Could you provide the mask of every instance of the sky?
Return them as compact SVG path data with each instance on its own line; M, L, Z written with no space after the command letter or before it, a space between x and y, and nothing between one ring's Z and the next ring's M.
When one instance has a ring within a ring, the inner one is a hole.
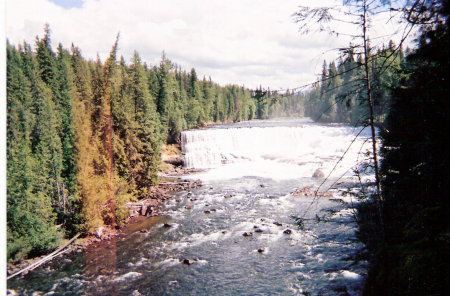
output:
M302 0L99 0L6 0L6 23L5 32L9 42L16 45L24 41L33 44L37 35L42 37L45 23L50 24L52 44L55 49L59 42L66 48L70 48L72 43L80 48L85 58L95 59L98 54L102 60L107 56L115 40L116 35L120 32L119 53L129 63L134 50L139 53L143 61L150 65L159 64L163 50L167 57L187 71L194 67L199 77L211 76L212 80L223 85L232 83L252 88L261 86L276 89L293 88L316 81L324 59L330 61L337 57L337 52L331 49L348 45L350 40L347 36L334 37L324 33L304 35L299 33L299 25L293 21L292 14L298 10L299 5L310 5L323 6L343 2L331 0L306 1ZM395 30L395 24L389 25L384 24L376 34L385 35ZM355 28L335 24L339 30L354 32Z

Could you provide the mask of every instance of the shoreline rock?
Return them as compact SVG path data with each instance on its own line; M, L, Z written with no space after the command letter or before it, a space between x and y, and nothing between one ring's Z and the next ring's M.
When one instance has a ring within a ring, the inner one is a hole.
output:
M324 191L318 192L316 192L311 185L300 189L297 189L291 193L292 196L296 196L315 197L313 196L322 197L333 197L333 192L328 191L322 192Z

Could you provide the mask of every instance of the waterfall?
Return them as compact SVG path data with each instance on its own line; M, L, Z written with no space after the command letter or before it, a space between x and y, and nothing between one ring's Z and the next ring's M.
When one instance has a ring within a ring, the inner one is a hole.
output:
M181 136L182 142L182 150L184 155L186 167L198 169L213 169L227 166L240 164L239 169L248 168L253 175L258 175L258 168L264 167L265 171L280 169L280 173L285 175L295 167L297 176L310 177L316 168L321 168L325 170L331 170L332 166L344 153L355 136L358 130L352 127L344 126L331 126L312 124L303 124L298 126L264 127L244 127L214 128L202 130L192 130L183 132ZM356 161L355 157L363 144L363 135L353 146L342 168L349 169Z

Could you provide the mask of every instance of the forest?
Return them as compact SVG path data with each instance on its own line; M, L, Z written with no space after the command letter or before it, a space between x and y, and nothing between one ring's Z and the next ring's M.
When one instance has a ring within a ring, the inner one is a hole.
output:
M105 62L84 59L79 48L73 46L68 50L59 45L55 53L52 48L50 28L46 25L44 37L36 39L34 47L26 43L16 46L7 43L7 203L8 259L16 259L41 254L55 247L63 237L80 232L91 233L100 226L122 223L128 214L124 207L125 202L148 197L148 187L157 183L162 143L177 143L181 131L214 122L221 123L299 114L290 112L292 105L302 103L303 96L296 96L280 101L274 100L267 91L261 96L255 96L255 92L242 86L232 85L221 86L208 78L198 79L195 69L185 72L163 54L159 65L150 66L143 62L136 51L130 63L117 56L119 36Z
M286 116L307 117L323 122L368 125L368 107L364 95L363 55L354 51L352 45L342 52L336 61L324 62L320 78L306 90L276 91L260 88L254 90L235 85L220 85L208 77L198 78L195 69L186 72L163 54L159 65L147 65L136 51L130 62L118 56L119 35L105 61L85 59L76 45L67 50L59 44L55 53L52 48L50 29L47 25L43 38L37 37L35 44L7 45L7 255L9 260L31 257L55 248L63 238L79 233L91 233L100 226L120 224L128 216L124 206L126 202L147 197L149 185L157 184L162 144L179 142L180 131L213 123L221 123ZM415 49L403 50L402 45L392 42L379 48L373 48L369 55L375 124L378 128L381 142L381 205L372 198L358 206L358 238L366 245L367 257L371 265L363 295L444 295L448 288L449 271L448 182L450 175L450 144L449 59L450 55L449 0L423 1L421 9L410 11L421 28Z
M79 48L73 46L69 51L59 46L56 53L51 48L50 31L47 26L44 38L37 38L34 51L28 43L17 47L7 44L8 140L7 146L8 186L8 258L14 258L41 253L54 246L63 235L81 231L89 233L103 224L119 223L126 217L124 202L146 197L148 187L156 183L162 143L175 141L180 131L209 122L220 122L253 119L256 107L249 90L233 85L222 87L208 79L199 80L194 69L188 73L180 69L163 55L159 66L147 67L136 52L128 65L123 58L117 58L117 39L106 62L85 60Z

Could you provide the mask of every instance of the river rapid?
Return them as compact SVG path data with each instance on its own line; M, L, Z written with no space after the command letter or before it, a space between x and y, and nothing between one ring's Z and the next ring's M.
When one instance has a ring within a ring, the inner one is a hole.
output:
M357 190L359 181L352 172L363 159L363 153L369 148L368 131L364 131L354 140L361 128L342 125L318 124L307 119L254 121L210 127L206 129L186 131L181 134L186 167L205 170L183 177L202 180L204 186L190 191L179 192L165 204L163 216L141 219L125 228L123 233L109 242L103 242L82 253L68 255L42 267L25 276L8 281L8 288L18 290L24 295L335 295L359 295L368 264L357 259L362 246L355 238L354 206L357 200L342 191L349 189ZM313 193L320 185L320 192L329 189L328 197L300 196L290 193L309 186ZM318 169L326 176L330 175L328 179L311 177ZM299 226L295 217L310 219ZM363 181L371 180L373 176L363 174Z

